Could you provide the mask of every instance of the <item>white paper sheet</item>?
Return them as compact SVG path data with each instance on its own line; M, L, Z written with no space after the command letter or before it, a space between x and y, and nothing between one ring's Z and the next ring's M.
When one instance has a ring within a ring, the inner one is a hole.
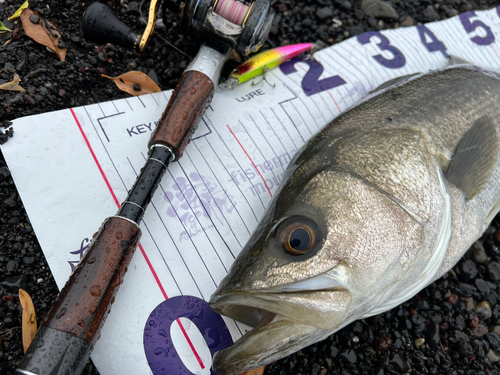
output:
M443 67L449 63L447 56L452 55L482 67L496 68L500 66L500 17L498 8L490 11L470 12L445 21L402 29L363 34L316 53L314 60L288 62L268 73L266 78L275 88L264 82L252 87L250 82L231 91L219 89L181 161L171 164L156 193L142 223L142 239L92 357L101 374L210 374L211 352L229 343L217 337L216 330L227 339L229 334L214 326L205 310L207 301L254 229L277 189L288 162L296 151L316 132L379 85L396 77ZM14 122L15 137L1 147L57 284L62 287L85 250L92 235L106 217L114 215L144 162L149 136L166 105L170 91L21 118ZM223 318L232 339L238 339L248 326ZM165 314L167 310L186 317L171 325ZM178 296L194 296L182 300Z

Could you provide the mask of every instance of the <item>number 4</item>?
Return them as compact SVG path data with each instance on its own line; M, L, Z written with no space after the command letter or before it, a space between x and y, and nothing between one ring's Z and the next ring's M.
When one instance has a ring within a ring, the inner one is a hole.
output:
M426 47L429 52L434 52L438 51L442 53L443 57L449 58L449 55L447 54L445 45L439 40L437 38L430 29L423 25L417 26L417 28L422 44Z

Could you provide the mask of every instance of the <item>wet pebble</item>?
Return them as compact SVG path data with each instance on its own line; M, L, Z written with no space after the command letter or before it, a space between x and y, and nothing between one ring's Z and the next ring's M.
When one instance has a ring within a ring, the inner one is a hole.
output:
M500 356L491 349L490 349L487 354L487 357L490 363L495 363L499 361L500 360Z
M32 105L36 104L36 102L34 98L35 97L33 97L29 95L24 95L23 97L25 101L26 102Z
M392 345L392 341L390 337L385 336L378 339L376 344L377 350L382 351L380 352L388 350Z
M490 262L487 266L487 273L490 280L495 282L500 280L500 264L496 262Z
M416 338L414 342L416 347L418 348L422 346L425 342L425 338Z
M429 5L428 7L424 9L423 14L425 20L431 22L439 20L439 16L435 9L432 5Z
M463 356L468 357L472 356L474 353L473 349L469 342L463 341L459 341L457 344L458 348L458 352Z
M477 273L477 266L474 262L473 260L469 259L464 262L461 263L459 267L460 272L460 276L464 281L468 281L472 280L476 277Z
M485 250L483 245L478 241L476 241L471 247L467 253L467 257L468 256L476 263L484 264L488 262L489 258Z
M340 353L340 358L344 359L345 360L352 364L356 363L357 359L357 352L351 349L346 349Z
M487 295L490 293L490 289L486 282L482 279L478 278L475 280L475 284L478 290L483 294Z
M474 309L475 311L480 314L483 318L483 319L487 319L491 318L492 314L492 312L490 304L486 301L481 301Z
M384 18L397 19L398 17L396 12L389 3L378 0L361 0L361 9L366 15L370 17L370 16L378 18Z
M8 62L4 64L3 71L11 73L15 73L16 71L16 69L13 64L12 64Z
M441 339L440 335L439 324L435 322L433 324L432 322L427 326L426 335L426 341L431 347L436 348L439 346Z
M361 34L365 31L360 27L356 26L350 28L349 32L351 36L356 36Z
M409 27L414 25L414 21L413 20L410 16L406 16L402 22L401 21L401 26L404 27Z
M472 333L474 338L479 338L483 336L488 333L488 329L483 325L482 324L478 324L477 326L471 329Z
M404 360L400 355L396 353L391 358L389 362L389 366L390 364L397 372L401 373L406 371L406 364Z
M316 12L316 17L317 17L321 20L325 20L329 18L333 17L333 9L330 7L325 7L318 9Z

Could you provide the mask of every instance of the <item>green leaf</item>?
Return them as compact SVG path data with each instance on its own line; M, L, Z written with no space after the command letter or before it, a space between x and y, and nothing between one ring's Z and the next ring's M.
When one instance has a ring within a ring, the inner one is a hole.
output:
M26 0L22 6L10 17L9 16L8 20L11 20L15 18L19 17L24 9L28 8L29 4L28 5L28 0Z
M13 31L11 30L6 27L5 26L0 20L0 31Z

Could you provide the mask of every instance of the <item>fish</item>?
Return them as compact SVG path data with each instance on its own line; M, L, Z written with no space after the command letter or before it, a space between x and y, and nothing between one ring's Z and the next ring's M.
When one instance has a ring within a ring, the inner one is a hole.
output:
M266 69L270 70L312 48L315 45L311 43L302 43L291 45L278 47L258 53L239 65L231 72L227 81L228 87L233 88L237 85L245 82L260 75L264 74Z
M289 164L279 189L256 228L208 303L213 311L254 327L231 346L216 353L213 360L213 369L219 375L235 374L271 363L325 338L354 321L385 312L407 300L452 268L469 248L483 233L500 208L500 174L499 147L500 115L500 73L468 65L457 65L440 70L405 78L373 93L335 119L307 142Z

